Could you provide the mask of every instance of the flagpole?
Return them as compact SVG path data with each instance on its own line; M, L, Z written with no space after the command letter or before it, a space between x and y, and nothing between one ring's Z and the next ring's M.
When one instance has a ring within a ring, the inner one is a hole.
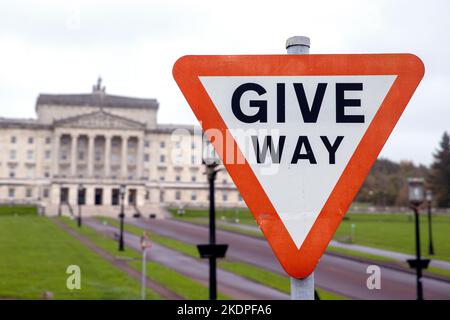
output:
M292 277L290 278L291 290L291 300L314 300L315 296L314 285L314 271L309 276L303 279L299 279ZM286 42L286 46L287 54L309 54L310 44L310 38L303 36L293 36L295 37L288 38Z

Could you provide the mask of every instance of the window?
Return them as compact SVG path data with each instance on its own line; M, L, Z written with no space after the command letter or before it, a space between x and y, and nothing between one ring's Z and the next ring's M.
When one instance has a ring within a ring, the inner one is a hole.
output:
M103 191L104 190L100 188L96 188L94 192L94 201L95 205L102 205Z
M28 144L33 144L34 142L34 138L33 137L29 137L28 140Z
M160 163L165 163L165 155L160 155Z
M45 158L46 160L50 160L51 158L51 151L50 150L46 150L45 153Z
M15 188L9 188L8 190L8 194L9 198L14 198L15 196Z
M196 157L195 156L191 156L191 163L192 165L196 164Z
M85 205L86 203L86 188L79 188L78 191L78 197L77 201L78 205Z
M32 189L30 188L26 188L26 198L31 198L32 196Z
M181 200L181 192L180 191L176 191L175 195L175 199L177 200Z
M146 190L145 196L145 200L149 200L150 198L150 191L148 190Z
M176 148L180 149L179 148L181 147L181 143L182 142L178 141L176 143Z
M196 146L195 142L192 142L191 145L191 149L195 149L196 147Z
M238 194L238 201L240 201L240 203L243 199L241 195L242 194Z
M165 177L164 176L160 176L160 180L159 178L160 181L165 181Z
M223 184L227 184L227 180L225 177L222 181Z
M145 147L149 147L150 145L150 141L149 140L145 140L144 145Z
M10 142L12 143L10 144L14 144L18 141L17 140L16 136L11 136Z
M162 141L160 143L160 148L165 148L165 143L166 142Z
M11 178L15 178L15 171L11 170L9 173L9 177Z
M119 205L120 203L119 204L120 190L116 188L114 189L112 189L112 195L111 204L114 205Z
M50 174L47 170L44 174L45 178L49 178L50 176Z
M44 190L43 188L43 198L48 198L49 196L49 189L45 188Z
M33 178L34 176L34 168L30 167L28 168L27 169L27 178Z
M78 152L78 160L84 160L85 156L85 153L83 151L79 151L81 152Z
M144 153L144 160L145 162L149 162L150 160L150 156L147 152L145 155Z
M28 150L27 153L27 160L33 160L34 158L34 154L33 150Z
M222 197L223 202L226 202L228 199L228 195L227 194L223 194Z
M67 151L66 153L65 151L61 153L61 160L67 160Z
M196 201L197 199L197 194L194 192L192 192L191 195L191 201Z
M50 143L51 145L51 137L46 137L45 140L45 144L49 145Z
M175 179L176 179L177 182L180 182L181 178L178 174Z
M191 180L192 182L196 182L196 176L191 176Z
M10 160L16 160L16 150L10 150Z
M60 203L67 203L69 198L69 188L65 187L62 187L60 190Z

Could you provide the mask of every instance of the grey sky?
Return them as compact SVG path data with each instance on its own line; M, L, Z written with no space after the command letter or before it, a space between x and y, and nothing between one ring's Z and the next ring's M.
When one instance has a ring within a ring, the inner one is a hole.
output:
M109 93L142 97L156 97L160 102L159 121L166 123L197 123L172 77L172 66L176 59L186 54L284 54L284 41L291 35L308 35L312 42L311 53L355 53L410 52L419 56L425 63L426 75L382 152L382 156L395 160L407 159L419 163L428 164L444 130L450 131L450 21L450 4L449 0L409 1L392 0L318 1L167 1L60 1L31 1L18 0L0 2L0 117L34 117L34 106L38 93L73 93L89 92L98 75L102 76Z

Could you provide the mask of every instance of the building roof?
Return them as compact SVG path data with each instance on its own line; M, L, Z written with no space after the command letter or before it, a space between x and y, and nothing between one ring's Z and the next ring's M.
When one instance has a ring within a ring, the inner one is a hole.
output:
M154 99L135 98L115 95L110 95L103 92L92 92L94 93L82 94L40 94L37 99L36 108L40 105L50 105L73 106L97 106L117 108L135 108L154 109L158 109L159 105L158 101Z
M37 129L49 129L50 127L49 125L45 124L43 124L36 119L28 119L10 118L6 118L0 117L0 128L19 128L24 129L22 128Z
M203 132L201 127L197 125L181 124L158 124L155 128L147 130L147 131L151 132L160 133L173 133L177 129L178 133L182 133L183 131L187 133L188 132L191 134L196 134L201 135Z

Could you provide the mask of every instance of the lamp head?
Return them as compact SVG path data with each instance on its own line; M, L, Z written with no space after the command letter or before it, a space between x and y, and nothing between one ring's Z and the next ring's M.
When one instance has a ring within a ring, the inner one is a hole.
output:
M408 199L410 203L414 206L418 206L424 202L425 200L425 185L424 187L425 182L423 178L409 178L408 181Z
M126 190L126 186L123 184L121 185L120 186L119 193L122 195L124 195Z

